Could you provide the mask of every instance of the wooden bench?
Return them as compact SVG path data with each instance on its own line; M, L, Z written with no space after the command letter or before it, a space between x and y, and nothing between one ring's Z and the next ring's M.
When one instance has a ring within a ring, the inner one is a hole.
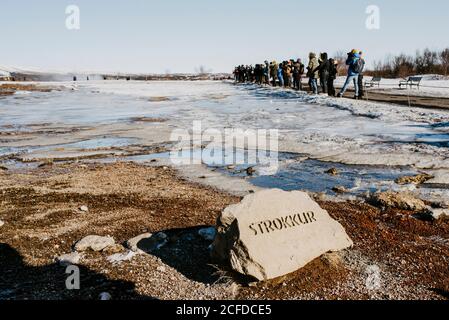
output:
M380 83L382 79L381 77L373 77L372 80L368 81L365 82L365 87L372 87L376 85L379 87L380 87Z
M406 80L400 81L399 86L401 89L404 85L405 87L410 86L411 89L414 85L415 86L419 89L420 88L420 84L423 78L424 77L410 77Z

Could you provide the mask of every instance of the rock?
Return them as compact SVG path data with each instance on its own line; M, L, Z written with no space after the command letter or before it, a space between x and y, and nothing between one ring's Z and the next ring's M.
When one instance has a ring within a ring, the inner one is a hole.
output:
M0 171L8 171L8 168L4 167L5 166L0 166Z
M395 184L396 183L400 185L413 184L417 185L425 183L425 182L434 178L432 175L426 174L418 174L420 175L412 176L404 176L399 178L395 180Z
M235 170L236 166L234 165L228 165L227 168L229 170Z
M104 292L99 295L99 300L104 301L112 300L112 298L111 294L107 292Z
M213 227L209 227L211 228L205 228L198 231L199 236L201 236L204 240L209 241L214 241L216 234L216 229Z
M116 264L126 261L130 261L131 260L135 257L137 253L132 251L128 251L124 253L117 253L112 255L107 258L107 261L111 263Z
M443 217L449 217L449 209L433 209L433 208L429 210L431 212L429 212L433 219L437 220Z
M384 208L382 209L392 208L415 211L422 211L427 209L426 204L422 200L417 198L412 194L405 192L398 192L388 191L386 192L379 192L372 195L367 199L368 203L369 203L377 207Z
M330 175L335 176L339 174L339 172L336 168L332 168L328 170L324 173L326 173Z
M316 258L328 252L338 251L353 246L352 242L341 225L336 221L304 192L297 191L287 192L276 189L260 191L246 196L241 203L227 207L222 213L217 222L217 235L213 244L212 258L231 265L232 269L242 274L253 277L258 280L267 280L285 275L301 268Z
M166 268L163 266L159 266L157 269L157 271L164 273L166 272Z
M96 251L97 252L101 251L107 247L111 246L115 244L115 240L111 237L107 236L107 237L98 236L94 235L91 235L84 238L75 244L75 250L79 252L90 250Z
M128 248L134 252L141 253L148 253L152 251L157 250L164 246L168 242L168 238L166 234L162 232L160 232L154 235L150 233L146 233L138 236L132 239L128 240L126 244Z
M333 188L332 187L332 191L336 193L342 194L344 193L348 193L348 189L347 189L343 186L337 186Z
M62 266L78 265L82 257L78 252L72 252L74 253L66 254L65 254L61 256L56 259L58 263Z
M246 169L246 172L248 176L250 176L254 175L257 171L254 167L250 167Z
M3 227L5 225L4 221L0 220L0 227Z
M79 209L80 211L85 212L89 212L89 210L87 206L81 206Z
M118 244L114 244L114 245L109 246L102 250L103 253L110 255L114 254L121 253L125 252L126 250L122 245Z
M48 159L38 165L38 168L42 168L49 167L53 166L54 162L53 159Z
M333 253L327 253L322 256L321 259L325 264L332 268L337 269L342 268L344 265L343 260L340 254L336 252L331 252Z

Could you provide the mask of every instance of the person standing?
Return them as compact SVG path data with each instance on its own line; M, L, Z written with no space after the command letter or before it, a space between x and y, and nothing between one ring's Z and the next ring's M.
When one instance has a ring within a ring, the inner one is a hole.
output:
M322 53L320 57L320 64L317 69L319 76L321 86L323 94L327 94L328 92L328 81L329 77L330 65L328 58L328 54L326 53Z
M284 87L288 88L289 87L291 86L291 80L290 82L292 71L291 62L289 61L285 61L283 64L284 68L283 69L284 83Z
M269 62L266 60L264 63L263 71L264 79L264 83L268 85L270 84L270 80L269 67Z
M363 73L364 69L366 63L363 57L363 52L361 51L359 52L360 58L360 63L362 67L360 71L358 79L359 93L358 97L361 99L363 98L365 94L364 89L364 85L363 83L364 77Z
M303 65L301 59L297 59L297 60L294 64L293 74L294 80L294 88L297 90L302 90L302 76L304 73L304 63Z
M359 98L359 89L358 80L360 72L361 67L361 63L360 56L357 50L352 50L349 54L348 52L348 57L345 64L349 66L347 79L343 87L338 95L338 97L343 97L343 96L347 89L350 83L353 82L354 84L355 89L355 93L354 98L357 99Z
M328 95L332 97L335 97L336 93L334 82L335 81L337 77L338 71L337 66L338 68L338 62L335 60L331 58L330 60L329 58L329 66L330 64L328 83L327 85L328 89Z
M277 83L278 73L278 64L274 60L270 65L270 76L272 80L272 86L275 87L276 87Z
M309 55L309 59L308 70L307 76L309 77L309 84L310 88L313 93L314 94L318 94L318 83L317 83L319 76L317 69L319 67L319 63L317 59L316 54L311 52Z
M281 88L282 87L284 86L284 76L283 71L284 67L283 63L280 63L278 69L278 74L277 76L279 80L279 84Z

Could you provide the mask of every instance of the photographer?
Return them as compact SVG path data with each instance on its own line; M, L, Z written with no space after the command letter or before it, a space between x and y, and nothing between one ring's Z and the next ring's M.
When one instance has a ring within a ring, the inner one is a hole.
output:
M348 58L345 64L349 66L347 79L343 87L337 97L342 97L346 91L350 83L352 82L354 83L355 91L354 99L359 99L359 84L358 82L360 73L363 71L364 61L360 59L359 51L354 49L348 54Z

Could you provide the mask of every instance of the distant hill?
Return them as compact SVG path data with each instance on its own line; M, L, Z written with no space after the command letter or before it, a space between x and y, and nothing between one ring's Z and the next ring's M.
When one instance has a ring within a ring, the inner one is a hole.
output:
M230 78L232 74L222 73L218 73L214 74L210 73L204 74L145 74L119 73L75 72L64 72L35 70L30 70L19 68L4 67L0 66L0 80L5 80L5 78L11 78L6 80L21 81L72 81L76 78L77 81L94 80L135 80L139 81L174 80L188 80L192 81L199 80L221 80Z

